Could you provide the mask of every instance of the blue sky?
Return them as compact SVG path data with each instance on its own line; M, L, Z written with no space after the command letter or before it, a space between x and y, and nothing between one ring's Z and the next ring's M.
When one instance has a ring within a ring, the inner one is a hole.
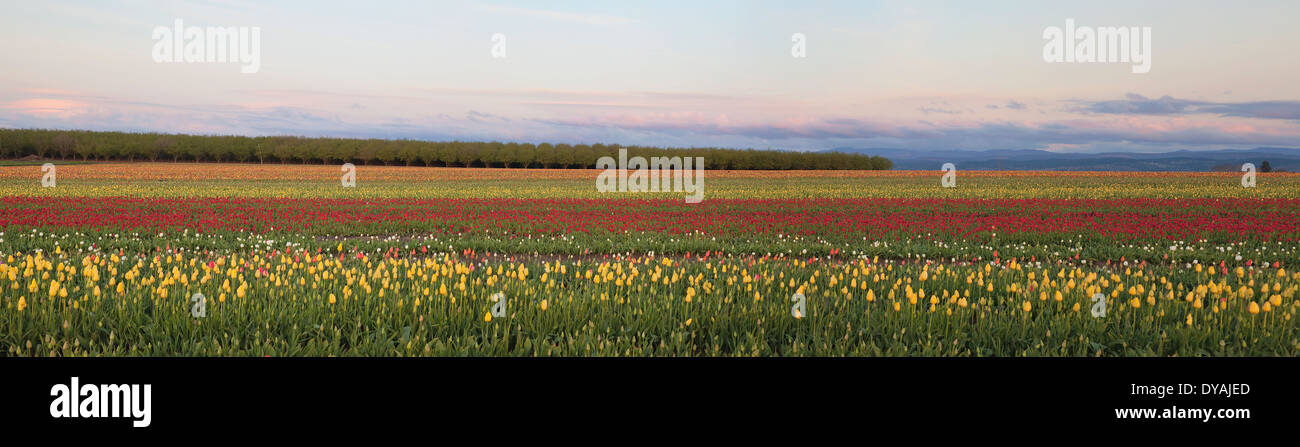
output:
M1300 33L1290 20L1300 16L1300 3L1281 1L918 2L648 1L587 2L337 1L56 1L7 3L0 18L0 126L227 134L569 142L819 150L838 147L932 149L1038 149L1087 152L1300 146ZM1125 63L1048 63L1043 60L1044 27L1064 27L1067 18L1082 26L1135 26L1152 28L1151 72L1135 75ZM177 18L189 26L260 27L260 70L243 75L237 63L157 63L152 57L154 27L170 27ZM791 57L792 33L806 36L806 58ZM493 34L505 35L505 58L492 58Z

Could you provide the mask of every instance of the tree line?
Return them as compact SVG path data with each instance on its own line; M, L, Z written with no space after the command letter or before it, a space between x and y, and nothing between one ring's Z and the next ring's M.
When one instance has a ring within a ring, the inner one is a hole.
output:
M1210 170L1216 172L1238 172L1242 166L1241 164L1227 163L1220 163L1222 164L1217 164L1211 167ZM1282 172L1289 172L1285 169L1274 169L1269 162L1270 161L1265 160L1257 168L1259 173Z
M620 147L628 150L628 157L703 157L707 169L760 170L888 170L893 162L882 157L834 152L800 152L769 150L710 148L669 148L599 144L568 144L458 141L442 142L411 140L320 138L285 136L253 137L31 129L0 129L0 158L11 159L35 156L44 159L96 161L148 161L336 164L345 163L387 165L466 167L546 168L595 168L596 160L604 155L617 158Z

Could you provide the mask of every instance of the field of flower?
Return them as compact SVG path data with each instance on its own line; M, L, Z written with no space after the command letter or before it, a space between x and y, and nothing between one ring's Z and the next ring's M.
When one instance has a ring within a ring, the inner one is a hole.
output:
M59 165L57 188L40 188L41 166L0 166L0 197L88 197L119 196L161 198L191 197L238 198L350 198L362 199L417 198L610 199L593 188L598 170L403 167L395 166L357 166L356 188L341 188L339 165L200 163L94 163ZM1300 198L1300 174L1261 173L1257 188L1241 188L1239 173L1126 173L1106 172L962 171L957 188L941 188L938 171L709 171L705 181L706 199L900 198L1043 199L1196 198ZM639 193L616 197L665 198L663 193Z
M962 172L958 188L940 188L938 171L708 171L703 204L686 204L677 193L601 194L594 189L595 171L359 166L356 188L341 188L338 166L165 163L59 165L57 187L41 188L39 166L0 166L0 351L5 355L389 355L828 356L853 355L1006 356L1292 356L1300 354L1300 333L1296 326L1300 223L1300 175L1261 174L1256 188L1241 188L1237 174Z

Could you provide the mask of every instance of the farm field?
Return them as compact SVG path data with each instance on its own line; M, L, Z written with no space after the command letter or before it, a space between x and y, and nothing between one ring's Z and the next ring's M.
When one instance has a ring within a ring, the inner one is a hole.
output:
M1257 188L1241 188L1237 173L961 172L957 188L941 188L938 171L706 171L703 203L685 204L682 193L597 193L596 170L567 170L358 166L356 188L341 188L338 166L285 164L87 163L59 166L57 187L42 189L40 166L0 166L0 347L6 355L229 355L792 356L1294 356L1300 353L1296 292L1300 287L1300 174L1260 174ZM194 317L194 294L204 295L203 317Z

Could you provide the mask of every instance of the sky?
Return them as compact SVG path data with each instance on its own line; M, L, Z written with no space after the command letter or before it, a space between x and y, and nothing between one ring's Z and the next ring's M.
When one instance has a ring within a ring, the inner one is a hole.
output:
M950 1L512 1L48 1L6 1L0 11L0 127L106 130L203 134L284 135L782 149L885 148L932 150L1036 149L1063 152L1153 152L1264 147L1300 148L1300 26L1300 1ZM1133 73L1134 62L1046 62L1047 28L1065 28L1069 19L1078 27L1150 28L1149 72ZM172 29L178 19L186 27L258 28L257 71L244 74L254 57L235 62L159 62L157 28Z

